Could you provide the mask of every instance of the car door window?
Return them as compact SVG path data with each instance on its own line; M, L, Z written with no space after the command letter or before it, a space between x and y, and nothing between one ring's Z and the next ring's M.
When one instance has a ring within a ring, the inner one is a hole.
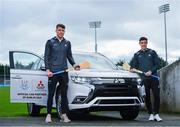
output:
M39 62L39 58L36 56L32 54L24 53L17 53L19 52L12 54L14 55L13 59L14 57L14 68L17 69L25 69L32 70L36 70Z
M38 68L40 61L40 59L37 59L33 65L32 64L31 70L40 70Z
M43 60L41 58L40 61L37 67L37 70L42 70L40 69L45 68L45 65Z

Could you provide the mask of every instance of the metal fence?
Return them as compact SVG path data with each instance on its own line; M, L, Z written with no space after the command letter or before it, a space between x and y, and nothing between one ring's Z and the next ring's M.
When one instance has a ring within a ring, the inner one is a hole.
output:
M0 86L5 86L10 85L10 76L9 75L3 76L5 75L0 75Z

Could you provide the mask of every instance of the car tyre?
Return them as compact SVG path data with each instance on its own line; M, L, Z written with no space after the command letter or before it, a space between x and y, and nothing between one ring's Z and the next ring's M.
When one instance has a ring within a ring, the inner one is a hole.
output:
M41 110L40 106L38 106L33 103L27 103L28 114L31 116L38 116L40 113L40 108Z
M137 106L135 107L127 107L123 108L120 112L120 114L124 120L133 120L138 116L139 112L139 107Z

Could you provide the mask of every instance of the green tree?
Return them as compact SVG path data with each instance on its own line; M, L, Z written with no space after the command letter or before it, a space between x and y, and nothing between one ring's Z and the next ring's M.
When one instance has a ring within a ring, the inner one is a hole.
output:
M4 68L5 70L6 77L7 76L11 75L10 74L10 67L7 65L0 64L0 75L4 75Z
M116 66L122 66L125 62L125 60L121 60L121 58L116 64Z
M1 63L0 65L0 75L3 75L4 71L4 67Z
M162 68L167 65L169 64L161 57L157 57L159 58L159 63L158 70Z

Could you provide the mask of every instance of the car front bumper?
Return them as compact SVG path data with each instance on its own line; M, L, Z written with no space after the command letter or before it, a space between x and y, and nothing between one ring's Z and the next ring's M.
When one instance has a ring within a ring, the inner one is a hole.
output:
M141 106L141 102L138 97L97 97L95 98L88 103L82 104L69 104L70 111L71 110L80 109L84 109L99 107L120 107L135 106Z

